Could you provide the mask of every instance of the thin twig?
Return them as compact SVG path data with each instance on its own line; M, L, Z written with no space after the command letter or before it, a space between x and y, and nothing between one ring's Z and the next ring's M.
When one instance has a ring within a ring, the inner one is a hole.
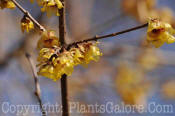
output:
M30 64L32 71L35 84L35 92L34 92L38 100L40 107L40 108L42 112L42 116L46 116L46 113L42 106L43 106L43 104L41 98L41 94L40 85L38 79L38 77L36 73L36 67L35 67L32 59L30 55L31 54L26 53L26 55L25 53L26 57L28 60Z
M33 23L42 31L46 31L46 30L39 22L34 19L30 13L26 10L15 0L11 0L17 7L18 9L24 13L24 15L25 15L29 18L30 18Z
M63 111L62 116L69 116L69 112L68 101L68 96L67 81L67 75L65 74L63 74L61 80L61 89L62 105ZM64 3L64 8L63 8L59 10L60 14L59 19L59 36L60 42L62 47L64 48L66 44L65 39L65 0L61 0L62 3Z
M72 43L68 45L68 49L69 48L75 45L82 43L91 41L95 41L106 38L115 36L129 32L137 30L148 26L148 23L138 26L132 28L117 32L110 34L99 36L97 36L97 35L91 38L86 39Z

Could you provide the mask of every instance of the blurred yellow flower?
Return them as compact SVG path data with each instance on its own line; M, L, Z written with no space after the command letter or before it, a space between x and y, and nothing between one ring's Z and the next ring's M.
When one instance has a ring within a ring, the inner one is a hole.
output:
M146 99L148 94L149 86L150 85L146 80L144 77L144 72L143 74L142 70L136 69L134 69L124 64L123 64L119 67L116 79L116 87L117 91L124 102L125 104L136 105L146 105Z
M16 7L14 3L10 0L0 0L0 9L9 8L10 9L14 9Z
M170 80L172 81L169 81L163 84L162 89L162 93L165 98L171 99L175 99L175 80Z
M152 43L155 47L160 47L165 43L169 43L167 44L174 43L175 41L175 37L172 35L175 34L175 31L170 24L163 22L162 22L157 19L150 19L148 22L149 26L148 24L147 37L147 39L148 43Z
M126 13L132 16L133 16L139 21L143 23L147 22L147 17L153 17L151 16L155 17L156 14L156 17L158 13L156 12L155 14L155 9L157 1L158 0L123 0L121 1L122 5L122 8L124 11Z
M50 48L55 46L59 46L60 45L59 40L54 31L50 30L48 31L46 31L42 32L41 38L39 40L37 44L37 48L39 49L46 48Z
M34 25L32 21L26 16L24 16L21 21L21 29L23 33L26 29L26 32L28 32L33 29L34 29Z
M152 48L144 48L141 53L142 54L139 54L138 58L138 62L141 67L145 70L149 71L157 67L157 66L160 62L160 58L158 56L154 51Z
M30 0L31 3L35 2L33 1L35 0Z
M62 2L61 4L60 0L37 0L37 2L41 7L42 5L41 11L43 12L47 12L47 16L50 17L53 15L59 16L59 9L62 9L63 7Z

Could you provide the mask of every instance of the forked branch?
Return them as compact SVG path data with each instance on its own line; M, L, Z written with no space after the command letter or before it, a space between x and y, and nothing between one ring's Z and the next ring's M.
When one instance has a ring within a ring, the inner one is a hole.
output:
M25 15L29 18L30 18L31 21L42 31L46 31L46 30L39 22L34 19L30 13L26 10L15 0L11 0L17 7L18 9L24 13L24 15Z

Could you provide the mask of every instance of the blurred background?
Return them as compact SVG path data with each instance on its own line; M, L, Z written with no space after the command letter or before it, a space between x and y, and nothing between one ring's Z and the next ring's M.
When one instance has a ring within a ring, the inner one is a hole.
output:
M157 116L175 116L175 73L174 69L175 65L175 48L174 44L166 44L159 48L145 47L146 32L146 28L138 30L114 37L108 38L101 40L99 46L103 54L103 55L98 62L91 62L87 67L77 66L74 70L73 74L68 78L68 86L69 100L72 102L77 102L81 105L88 106L90 104L106 104L109 102L119 105L123 103L131 105L143 105L145 109L148 109L150 103L154 103L161 106L170 105L174 111L170 113L160 112L139 112L137 108L136 108L134 113L127 112L113 113L106 112L102 113L79 113L77 108L72 110L71 116L146 116L150 115ZM149 17L159 18L175 26L175 11L174 0L67 0L66 9L66 30L67 28L66 42L69 43L90 37L91 37L97 34L102 35L120 31L145 23ZM36 45L40 36L38 32L34 31L28 34L22 34L20 27L20 21L23 15L19 10L13 10L5 9L0 11L0 92L0 108L4 102L15 105L38 105L38 102L34 94L34 82L30 66L25 56L25 52L30 53L36 65L37 52ZM39 77L39 81L41 88L41 96L44 104L61 104L60 79L56 82L44 77ZM27 0L16 0L26 9L43 25L48 29L56 30L58 37L58 17L54 16L55 17L48 18L45 13L40 13L40 8L36 3L32 4ZM40 112L32 112L30 108L29 113L21 114L18 116L40 116ZM15 113L4 113L1 107L0 112L0 116L14 116L18 114ZM49 116L61 115L61 112L48 113Z

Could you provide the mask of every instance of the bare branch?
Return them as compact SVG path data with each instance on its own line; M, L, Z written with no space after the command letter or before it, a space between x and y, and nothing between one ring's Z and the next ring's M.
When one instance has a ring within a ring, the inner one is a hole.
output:
M148 26L148 23L138 26L128 29L114 33L100 36L97 36L97 35L91 38L87 39L86 39L72 43L68 45L68 48L70 48L75 45L82 43L91 41L95 41L106 38L115 36L129 32L137 30Z
M31 54L26 53L26 55L25 53L26 57L28 60L30 64L32 71L35 84L35 92L34 92L37 98L40 105L40 108L42 112L42 116L46 116L46 113L42 106L43 106L43 104L41 98L41 94L40 85L38 79L38 77L36 73L36 68L30 55Z

